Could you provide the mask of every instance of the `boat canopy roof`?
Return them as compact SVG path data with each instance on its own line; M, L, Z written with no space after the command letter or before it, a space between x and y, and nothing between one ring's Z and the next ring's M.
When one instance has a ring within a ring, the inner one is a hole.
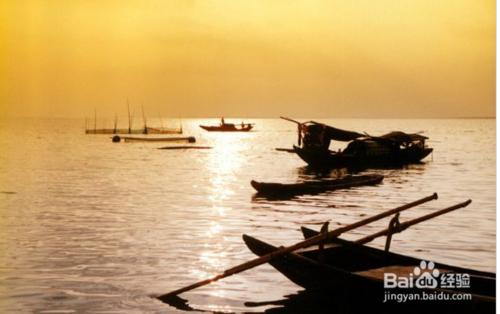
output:
M324 129L325 134L329 139L339 141L343 141L347 142L355 140L359 138L366 137L366 135L357 132L345 130L340 129L333 127L320 123L312 121L311 120L311 125L307 126L309 127L320 126Z
M409 134L399 131L394 131L381 136L379 137L385 139L400 143L410 143L416 141L423 141L427 139L428 139L428 137L418 134Z
M348 142L358 140L364 141L368 140L383 141L387 141L394 142L400 144L425 141L428 137L419 134L413 133L412 134L399 131L393 131L389 133L385 134L381 136L372 136L368 134L364 133L364 134L353 131L345 130L337 128L321 123L313 121L309 121L304 124L310 132L315 133L320 133L324 132L325 137L331 140Z

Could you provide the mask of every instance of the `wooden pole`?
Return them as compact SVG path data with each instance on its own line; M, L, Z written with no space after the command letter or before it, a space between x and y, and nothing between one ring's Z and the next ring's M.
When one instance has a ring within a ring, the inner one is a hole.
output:
M280 116L281 119L291 122L295 123L299 125L303 124L302 123L296 120L286 117Z
M142 133L147 134L148 134L147 124L145 114L143 105L141 105L142 114L143 118L144 128L144 132Z
M224 278L266 263L275 258L297 250L301 248L308 247L329 239L337 237L343 233L352 230L402 211L433 200L437 199L438 195L435 193L431 195L410 203L401 206L364 219L355 223L312 237L287 247L282 247L270 253L233 267L226 270L222 273L212 277L162 295L157 298L164 302L168 302L172 298L184 292L206 285Z
M115 133L116 135L117 131L117 124L118 118L116 113L115 112L114 126L113 133Z
M131 121L131 116L129 102L128 98L127 97L127 101L128 117L128 132L129 134L133 133L131 131L132 126Z

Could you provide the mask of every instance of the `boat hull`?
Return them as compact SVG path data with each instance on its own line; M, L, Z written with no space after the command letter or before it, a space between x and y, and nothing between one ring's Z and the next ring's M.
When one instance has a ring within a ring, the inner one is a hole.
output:
M416 148L402 149L388 154L380 155L364 155L364 156L339 152L334 152L327 150L315 150L294 146L294 150L297 155L311 167L320 168L350 168L391 167L399 167L407 164L418 163L430 154L434 150L431 148Z
M381 303L384 298L383 280L374 276L366 275L371 270L396 266L412 269L420 264L421 260L411 257L381 250L341 239L336 239L335 243L326 245L323 250L311 249L278 257L270 261L271 265L294 283L311 291L345 292L350 295L362 296L362 299L370 298ZM459 292L472 293L472 304L482 303L494 306L496 283L495 274L491 273L473 270L437 263L434 267L443 270L470 274L470 289L466 289L453 291L449 289L424 289L427 293L442 292L450 295ZM243 238L248 248L255 254L260 256L276 251L276 247L246 235ZM416 289L403 289L402 293L417 293L423 290Z
M259 182L252 180L251 184L257 191L259 195L288 195L311 194L341 189L345 189L353 187L369 185L373 185L381 183L383 179L383 175L366 175L362 176L347 176L341 179L322 181L307 182L291 184L269 183Z
M214 132L246 132L250 131L253 127L252 125L248 125L244 127L228 126L210 126L200 125L201 128L207 131Z

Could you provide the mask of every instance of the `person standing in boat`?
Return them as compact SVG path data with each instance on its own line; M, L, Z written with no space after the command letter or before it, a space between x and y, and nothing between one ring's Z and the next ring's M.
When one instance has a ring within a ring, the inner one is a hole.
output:
M224 117L221 117L221 126L225 125Z

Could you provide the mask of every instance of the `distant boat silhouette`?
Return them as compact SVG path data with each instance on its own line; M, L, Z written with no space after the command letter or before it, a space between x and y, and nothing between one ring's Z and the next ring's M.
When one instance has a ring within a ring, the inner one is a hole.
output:
M231 123L225 123L224 118L221 118L221 122L220 125L216 126L212 126L200 125L201 128L207 131L229 132L246 132L250 131L253 127L253 125L254 124L241 122L241 123L242 124L238 125Z

